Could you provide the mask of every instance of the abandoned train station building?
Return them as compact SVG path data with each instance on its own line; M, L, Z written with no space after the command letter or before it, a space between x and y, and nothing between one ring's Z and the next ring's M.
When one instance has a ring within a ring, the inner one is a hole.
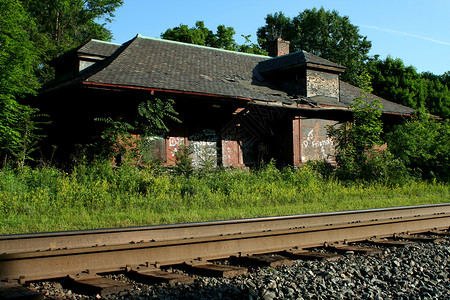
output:
M100 117L120 117L127 119L135 118L137 105L141 101L155 97L162 99L173 99L180 123L168 121L169 132L151 143L156 155L167 165L174 164L175 156L181 145L189 145L193 150L192 158L195 163L204 158L202 153L209 153L217 163L226 167L253 166L273 158L280 164L299 165L313 159L332 160L334 151L333 142L327 135L327 125L333 125L351 119L350 103L361 94L360 89L340 80L340 74L345 71L345 67L303 51L289 53L289 43L278 39L273 57L248 54L141 36L141 34L121 45L93 40L59 57L52 62L56 72L56 80L44 88L39 97L39 106L43 112L49 114L52 122L48 135L48 143L57 146L60 153L69 155L76 145L91 144L93 136L98 135L99 125L93 119ZM411 115L413 109L370 95L381 100L383 108L383 120L389 123L400 122L403 116Z

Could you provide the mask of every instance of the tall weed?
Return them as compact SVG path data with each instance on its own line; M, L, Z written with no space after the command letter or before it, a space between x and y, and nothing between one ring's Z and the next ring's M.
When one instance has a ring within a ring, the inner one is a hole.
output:
M407 181L400 185L390 185L377 182L342 182L331 179L324 179L308 166L299 169L287 168L280 170L276 169L274 164L269 164L259 170L251 171L243 169L217 170L208 174L193 173L189 175L155 171L151 168L140 169L125 164L120 167L114 167L105 162L89 165L79 165L69 173L53 168L25 168L21 170L3 168L0 172L0 230L1 234L37 231L70 230L91 228L127 226L237 218L259 217L280 214L296 214L329 211L438 202L449 202L449 184L435 182Z

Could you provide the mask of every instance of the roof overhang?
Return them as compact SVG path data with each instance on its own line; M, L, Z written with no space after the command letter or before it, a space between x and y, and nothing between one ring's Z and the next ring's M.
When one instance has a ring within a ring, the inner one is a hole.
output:
M144 87L137 86L121 85L114 84L98 83L94 82L84 81L83 84L88 87L92 87L106 89L135 90L149 91L152 95L156 92L161 92L173 94L180 94L198 96L210 97L217 98L225 98L243 100L248 101L252 101L252 99L248 98L241 97L235 96L221 95L205 93L189 91L185 91L165 89L158 88Z
M321 111L339 110L340 111L348 111L351 109L347 107L317 104L313 106L308 103L302 103L299 101L295 101L292 103L272 101L268 101L246 98L234 96L213 94L204 93L198 92L174 90L166 89L145 87L121 85L113 84L99 83L84 81L83 85L89 88L97 88L109 90L123 90L148 91L152 95L159 93L175 94L206 97L220 99L227 99L242 100L252 104L274 107L279 107L291 109Z

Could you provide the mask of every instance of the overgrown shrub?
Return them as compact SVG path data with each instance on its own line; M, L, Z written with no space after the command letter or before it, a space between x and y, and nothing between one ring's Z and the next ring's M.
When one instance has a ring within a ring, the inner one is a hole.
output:
M435 178L446 181L450 180L450 124L449 120L438 120L430 118L430 115L423 111L419 110L415 117L396 127L389 133L386 136L390 151L397 157L403 161L411 175L421 178L427 179L431 179Z
M182 122L176 117L178 114L174 108L175 101L169 98L163 99L154 97L150 99L143 100L137 104L135 115L129 121L121 117L99 117L94 119L103 124L103 131L95 145L92 146L93 157L103 159L116 159L116 163L120 164L124 160L138 164L146 164L149 159L148 144L149 139L157 138L169 131L165 123L168 119L178 123Z
M353 121L344 123L337 127L328 127L328 134L334 139L336 147L336 161L337 165L333 175L338 179L346 181L361 181L387 183L399 183L404 182L407 178L407 173L402 161L397 159L387 150L383 150L382 144L384 143L381 136L383 132L383 124L380 118L382 113L382 106L379 100L370 98L370 79L367 74L362 74L365 79L361 82L365 82L362 89L362 93L351 105L353 116ZM316 163L316 168L325 177L330 176L330 169L326 167L323 163Z

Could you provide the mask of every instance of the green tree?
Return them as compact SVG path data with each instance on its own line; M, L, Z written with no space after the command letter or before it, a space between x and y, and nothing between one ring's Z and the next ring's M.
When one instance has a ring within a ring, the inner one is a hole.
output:
M374 59L369 62L367 69L372 78L372 86L375 94L388 100L413 108L425 107L425 88L421 79L420 74L416 72L415 68L411 66L406 67L401 59L395 59L389 56L384 60Z
M421 75L425 85L426 89L426 101L425 105L430 113L448 119L450 116L450 72L447 72L440 76L429 72L422 72Z
M426 93L425 106L430 113L447 119L450 117L450 88L446 85L442 84L442 82L438 79L423 79L425 87Z
M187 25L181 24L177 27L171 28L173 29L168 29L163 33L161 35L162 38L165 39L188 43L205 46L212 46L211 44L213 41L213 36L214 36L213 32L206 28L203 21L197 21L194 27L189 28Z
M445 72L443 75L441 75L439 79L440 79L440 81L444 84L450 89L450 71Z
M227 27L224 25L218 25L216 33L206 28L203 21L197 21L194 27L189 28L187 25L182 24L178 26L167 30L160 35L164 39L172 40L187 43L217 48L234 51L266 55L265 51L261 49L257 45L250 42L250 36L244 36L246 39L246 43L242 45L238 45L234 39L235 31L233 27Z
M112 33L104 25L96 22L101 19L109 23L114 16L114 11L123 4L123 0L60 0L56 1L50 0L20 0L24 8L29 14L37 25L31 36L40 54L39 61L42 67L39 74L42 82L48 81L53 78L53 70L47 65L48 61L73 48L94 38L109 41L112 39Z
M293 18L286 17L282 12L270 14L266 17L266 24L258 29L257 34L260 45L263 49L268 50L268 46L271 41L277 38L281 38L291 42L291 50L296 51L303 50L319 56L347 67L341 78L345 81L358 86L364 84L359 81L359 76L364 68L365 63L368 59L368 53L371 47L371 42L367 40L367 37L360 35L358 27L352 24L347 16L341 17L336 10L327 11L322 8L318 9L315 8L311 9L306 9L297 16Z
M292 19L284 15L283 12L277 12L273 14L268 14L265 19L266 25L262 27L258 28L257 33L258 41L262 48L268 50L270 46L269 43L277 38L281 38L292 42L291 46L295 52L303 49L295 49L293 45L295 43L296 31Z
M29 32L36 26L17 0L0 0L0 11L2 16L0 19L0 158L5 162L10 157L22 165L28 157L29 153L33 148L38 136L35 134L36 124L32 121L37 111L25 105L20 104L17 99L28 94L34 94L39 86L38 82L35 76L35 71L38 66L36 49L31 41Z
M161 135L169 131L165 121L170 120L180 123L181 121L177 118L178 113L174 108L175 101L171 99L165 99L153 98L142 101L138 104L136 110L136 114L133 120L125 120L122 118L96 118L96 120L105 124L105 127L101 136L102 141L98 145L97 154L104 158L110 158L124 155L131 152L132 156L136 156L146 141L139 138L153 137Z
M0 0L0 11L2 15L0 19L0 91L1 95L11 97L20 97L30 93L34 93L39 86L35 76L34 72L38 65L37 58L37 51L34 44L30 39L30 35L29 30L35 28L35 25L26 12L18 2L14 0Z
M383 125L381 119L382 109L381 102L377 99L373 99L368 95L371 93L370 82L370 78L367 73L363 73L360 80L364 83L362 89L362 93L351 105L353 116L353 121L344 123L334 127L330 126L328 129L328 133L333 139L335 143L336 154L335 154L337 166L335 173L339 179L346 180L355 180L376 181L386 183L390 180L400 180L403 175L401 171L404 167L400 162L394 159L391 153L385 150L375 149L383 143L381 136L383 132Z
M416 109L425 108L431 113L447 119L450 115L450 92L448 86L442 82L442 77L429 73L425 73L419 74L413 66L405 66L402 60L398 58L395 59L389 56L384 60L374 59L367 63L367 69L372 78L372 84L375 94L394 102Z
M390 132L386 136L390 151L402 160L413 175L425 178L438 178L449 181L450 177L450 124L448 120L439 121L435 119L431 119L429 114L420 108L413 119L407 121L403 124L397 126Z

